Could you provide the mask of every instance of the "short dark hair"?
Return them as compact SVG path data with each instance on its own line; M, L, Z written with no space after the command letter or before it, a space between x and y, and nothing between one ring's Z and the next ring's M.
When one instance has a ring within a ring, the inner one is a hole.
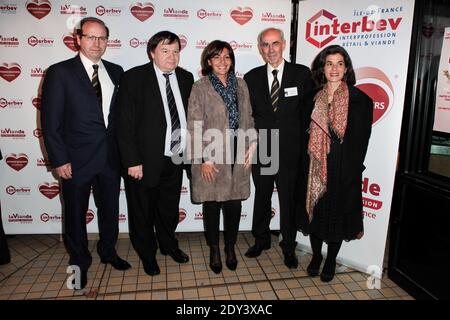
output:
M81 37L83 35L83 31L82 29L84 24L88 22L93 22L98 23L104 27L106 31L107 35L108 38L109 36L109 30L105 23L102 20L95 17L84 17L80 22L80 26L77 30L76 28L76 34Z
M208 65L208 61L216 55L220 55L225 48L228 49L229 53L232 63L228 73L234 72L235 58L233 50L230 44L227 42L219 40L214 40L207 45L204 49L201 56L201 66L202 70L201 71L204 76L208 75L212 70L212 66Z
M324 48L315 58L312 63L311 67L312 77L318 88L323 88L327 82L324 71L327 56L335 54L341 54L344 59L345 66L347 69L344 75L343 80L349 85L353 85L356 83L356 79L355 74L350 56L344 48L338 45L331 45Z
M180 38L176 34L169 31L160 31L151 37L148 42L147 49L147 53L149 57L150 60L152 60L151 53L153 53L155 50L158 44L162 41L164 41L164 43L171 44L175 42L175 40L178 44L180 50L181 49L181 45Z

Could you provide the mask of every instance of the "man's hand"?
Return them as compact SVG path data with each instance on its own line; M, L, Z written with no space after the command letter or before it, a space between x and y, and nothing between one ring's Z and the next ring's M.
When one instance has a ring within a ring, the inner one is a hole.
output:
M211 182L215 181L215 173L218 173L219 171L216 167L212 161L207 161L201 165L201 173L204 180L211 183Z
M55 169L58 176L64 179L71 179L72 177L72 172L71 163L68 163L61 166L60 166Z
M142 165L138 165L138 166L129 167L128 170L128 175L135 179L140 180L143 178L143 167Z

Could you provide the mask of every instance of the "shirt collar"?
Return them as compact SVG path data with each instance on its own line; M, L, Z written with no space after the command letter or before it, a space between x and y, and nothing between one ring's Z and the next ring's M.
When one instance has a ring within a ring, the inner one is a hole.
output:
M93 70L93 68L92 66L96 63L94 63L90 60L84 55L80 52L79 55L83 65L87 71ZM99 69L103 69L104 67L104 66L101 59L99 62L95 64L99 65Z
M282 74L283 70L284 70L285 60L283 59L279 66L275 68L273 68L268 62L267 66L267 70L268 74L272 74L272 71L276 69L278 70L278 74Z
M163 75L169 73L171 75L175 74L175 70L173 70L169 72L164 72L161 70L159 68L155 63L153 60L153 65L156 73L157 73L158 76L163 77L165 76Z

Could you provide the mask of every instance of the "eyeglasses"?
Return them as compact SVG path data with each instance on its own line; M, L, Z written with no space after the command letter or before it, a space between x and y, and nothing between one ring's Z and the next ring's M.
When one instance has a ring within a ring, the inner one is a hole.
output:
M81 36L86 38L87 40L91 42L95 42L97 40L102 43L105 43L108 39L108 37L102 36L101 37L93 36L82 34Z

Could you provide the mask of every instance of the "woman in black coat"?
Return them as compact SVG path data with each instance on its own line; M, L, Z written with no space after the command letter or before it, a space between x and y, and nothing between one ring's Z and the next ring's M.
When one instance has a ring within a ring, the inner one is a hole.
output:
M344 48L333 44L323 49L314 60L312 64L312 75L318 89L307 97L306 106L303 110L304 128L309 134L305 135L304 159L305 166L302 189L304 196L301 207L302 217L299 228L305 234L309 234L313 255L312 260L307 269L309 276L317 276L322 262L321 250L323 242L327 242L327 257L320 277L323 282L329 282L335 277L336 259L343 240L348 241L361 238L364 232L363 223L361 181L364 168L363 164L371 132L373 107L372 99L355 86L355 76L350 57Z

